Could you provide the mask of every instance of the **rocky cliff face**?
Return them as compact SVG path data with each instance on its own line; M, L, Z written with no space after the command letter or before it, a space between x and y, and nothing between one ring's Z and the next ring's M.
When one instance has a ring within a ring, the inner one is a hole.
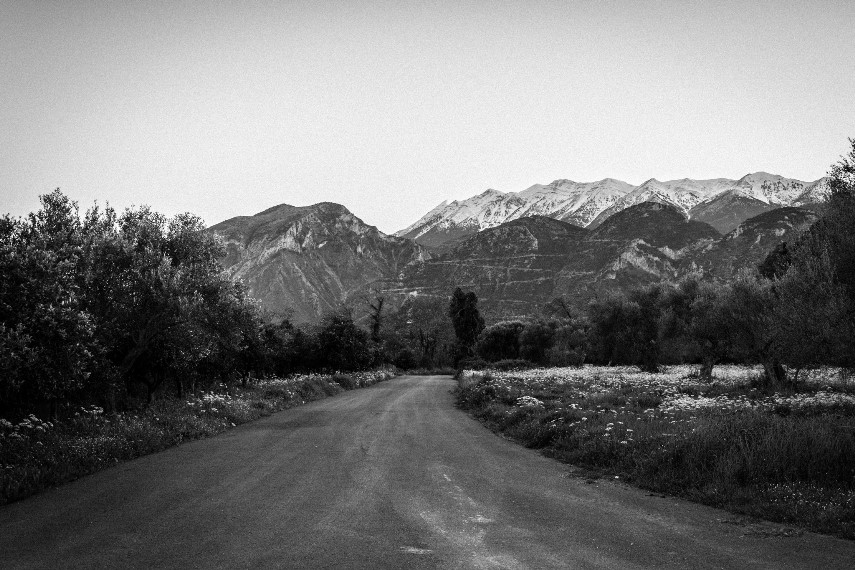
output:
M259 299L266 309L279 313L289 313L296 322L315 321L325 311L337 308L343 303L358 303L358 297L378 288L392 288L408 265L429 258L425 250L413 241L386 235L363 222L340 204L322 203L305 207L280 205L252 216L235 217L208 229L223 238L227 252L223 262L228 275L243 281L248 287L250 295Z

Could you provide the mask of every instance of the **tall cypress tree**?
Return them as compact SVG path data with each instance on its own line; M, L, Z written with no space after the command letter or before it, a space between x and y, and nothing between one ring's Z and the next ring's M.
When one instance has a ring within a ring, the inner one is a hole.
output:
M478 301L477 295L473 292L464 293L458 286L453 292L449 306L449 316L452 322L457 340L457 347L455 357L455 363L463 358L470 357L474 352L474 346L480 333L484 329L485 323L479 312L477 305Z

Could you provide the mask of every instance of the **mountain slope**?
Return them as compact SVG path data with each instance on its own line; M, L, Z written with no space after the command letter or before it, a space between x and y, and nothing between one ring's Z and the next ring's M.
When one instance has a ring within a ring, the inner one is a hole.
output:
M776 206L760 200L735 189L726 191L709 200L704 201L692 207L689 213L692 219L704 222L709 224L722 234L726 234L734 229L747 219L776 208Z
M476 291L484 314L493 319L535 314L540 306L559 295L567 295L580 305L596 293L677 277L682 252L692 246L712 242L721 237L713 227L703 223L689 220L673 207L654 203L642 203L624 210L593 231L541 216L521 218L478 233L458 242L453 249L440 256L410 266L405 270L401 288L395 293L440 296L446 296L457 286Z
M227 273L234 278L240 279L249 287L249 294L261 300L263 307L275 312L292 312L292 317L296 322L314 321L325 311L336 308L372 287L388 286L396 280L407 265L428 257L423 248L410 240L389 236L366 224L342 206L334 203L320 203L312 206L298 207L283 204L251 216L239 216L213 226L207 230L223 237L227 252L222 261Z
M731 279L741 268L753 268L760 264L770 251L783 241L792 242L818 218L816 213L802 208L784 207L769 211L747 220L725 236L713 243L700 244L687 254L683 271L700 270L709 277L724 279Z
M534 312L538 304L549 299L553 288L553 279L589 232L571 224L541 216L519 218L493 228L487 229L458 242L454 248L442 255L410 266L405 269L401 288L393 292L405 295L421 295L445 297L457 286L477 292L486 315L512 314L519 315Z
M704 244L711 243L720 238L720 234L708 224L688 219L684 213L669 205L652 202L644 202L617 213L591 232L583 248L561 271L556 279L553 296L565 296L581 306L590 299L610 291L617 291L679 277L683 258L687 252Z
M456 286L477 292L484 315L490 320L535 315L542 305L561 295L581 309L590 299L614 291L680 277L690 272L700 272L710 278L731 278L739 269L755 267L780 241L792 241L818 217L804 208L781 207L754 216L723 236L709 224L688 217L685 211L669 204L648 201L633 205L605 219L596 228L584 228L545 216L525 216L447 243L446 252L433 256L413 240L385 235L337 204L323 203L305 207L281 205L252 216L237 217L208 228L223 238L227 251L223 260L227 273L246 282L251 295L261 300L263 306L275 312L289 312L296 322L316 321L323 312L347 303L356 308L367 306L364 298L376 291L386 296L391 308L412 294L446 298ZM694 207L697 216L708 215L718 223L732 223L732 218L715 218L732 201L760 202L737 189ZM806 187L800 193L817 191Z

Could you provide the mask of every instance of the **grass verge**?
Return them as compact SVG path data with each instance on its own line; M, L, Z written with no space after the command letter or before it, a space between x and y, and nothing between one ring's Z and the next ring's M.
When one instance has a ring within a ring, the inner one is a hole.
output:
M220 386L220 390L200 393L187 399L168 399L157 401L139 413L123 413L106 416L99 407L80 408L74 416L58 422L43 421L32 415L16 425L0 418L0 504L5 504L129 459L162 450L185 441L211 436L243 423L249 422L281 410L340 393L345 390L366 387L395 376L393 368L349 374L323 375L315 374L258 380L245 388Z
M628 368L586 367L582 369L540 369L524 371L465 371L459 375L458 404L493 429L531 448L541 449L545 455L654 491L667 493L733 511L855 540L855 387L838 381L831 372L817 373L799 393L771 394L761 392L754 371L723 366L712 383L700 383L689 367L675 367L665 374L644 374Z

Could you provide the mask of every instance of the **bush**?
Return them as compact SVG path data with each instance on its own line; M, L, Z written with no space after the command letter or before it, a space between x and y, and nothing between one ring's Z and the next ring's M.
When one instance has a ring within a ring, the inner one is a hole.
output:
M397 367L403 369L410 369L415 368L417 364L415 355L411 349L407 348L403 348L397 353L393 359L393 364Z
M332 377L333 381L346 390L351 390L359 387L357 380L353 376L344 374L337 374Z
M482 358L488 361L496 361L506 359L518 359L520 347L519 337L525 326L521 321L510 321L508 322L501 322L486 328L480 335L476 349L477 354Z

